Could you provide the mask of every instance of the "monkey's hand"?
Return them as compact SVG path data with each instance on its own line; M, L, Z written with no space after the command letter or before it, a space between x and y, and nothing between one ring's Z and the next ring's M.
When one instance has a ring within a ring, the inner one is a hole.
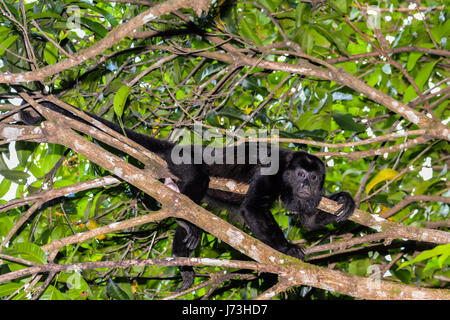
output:
M335 213L336 217L337 215L336 221L338 222L346 220L352 215L355 209L355 203L353 199L349 193L347 192L339 192L326 197L328 198L335 201L339 204L341 204L341 206Z

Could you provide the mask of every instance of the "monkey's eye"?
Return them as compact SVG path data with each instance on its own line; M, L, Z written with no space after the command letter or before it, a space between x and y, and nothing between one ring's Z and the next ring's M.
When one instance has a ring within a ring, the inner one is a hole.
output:
M317 175L313 174L311 176L311 180L314 181L317 179Z
M305 172L302 170L297 173L300 178L304 178L305 176Z

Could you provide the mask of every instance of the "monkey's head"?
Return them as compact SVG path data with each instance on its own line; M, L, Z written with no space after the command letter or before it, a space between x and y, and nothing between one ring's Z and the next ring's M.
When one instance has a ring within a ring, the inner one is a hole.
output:
M286 208L294 214L301 213L314 213L323 195L323 188L325 177L325 166L320 159L312 155L299 151L292 154L289 158L282 176L283 182L283 189L281 192L281 199Z

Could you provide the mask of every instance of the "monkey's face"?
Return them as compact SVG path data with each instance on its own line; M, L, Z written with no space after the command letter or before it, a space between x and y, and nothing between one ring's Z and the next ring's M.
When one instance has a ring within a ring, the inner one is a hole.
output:
M325 177L325 168L321 160L316 157L303 153L296 153L283 174L283 185L284 189L281 193L281 198L286 208L293 213L314 213L323 195L322 191Z

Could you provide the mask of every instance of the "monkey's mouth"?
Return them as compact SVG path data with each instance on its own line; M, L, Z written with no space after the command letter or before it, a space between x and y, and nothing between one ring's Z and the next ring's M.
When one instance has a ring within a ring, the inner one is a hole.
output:
M297 198L303 201L306 200L308 200L314 197L314 195L308 192L300 192L296 194L296 198Z
M317 207L320 202L321 198L322 197L314 195L302 193L301 195L297 194L295 199L291 204L288 209L292 213L296 215L302 214L305 213L309 214L314 213L317 211Z
M302 189L297 192L295 196L298 200L303 201L316 201L318 198L320 203L320 197L321 196L309 190Z

